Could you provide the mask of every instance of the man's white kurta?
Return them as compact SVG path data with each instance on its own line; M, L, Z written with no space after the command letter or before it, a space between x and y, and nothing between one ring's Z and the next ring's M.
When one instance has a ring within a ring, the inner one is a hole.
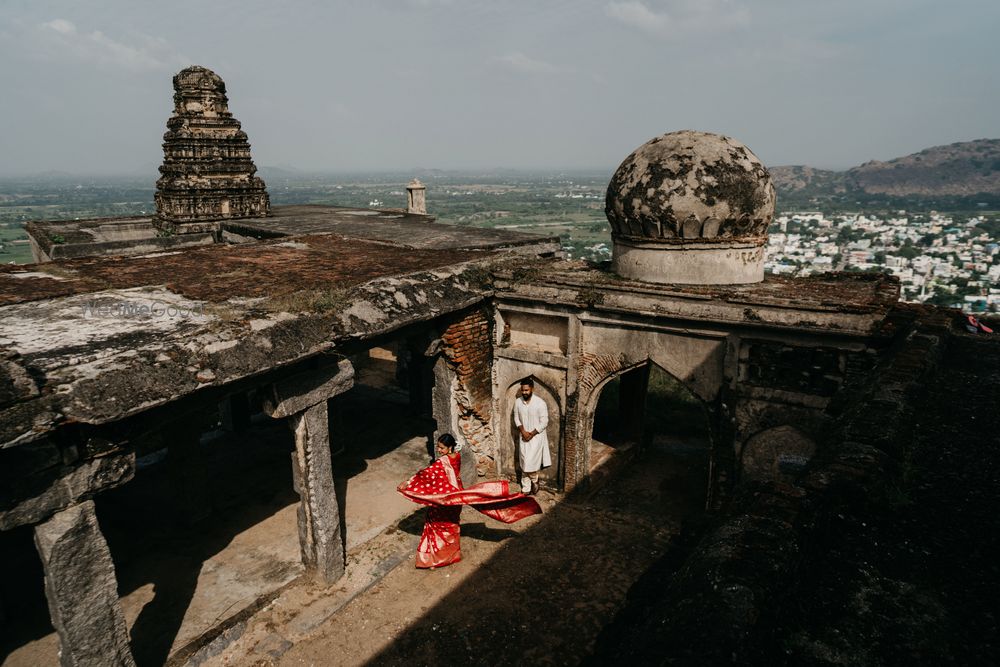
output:
M526 442L518 433L519 445L519 460L522 471L530 473L552 465L548 444L547 436L545 431L548 421L548 411L545 401L536 395L532 396L526 403L520 396L515 400L514 417L515 424L529 432L537 431L536 435Z

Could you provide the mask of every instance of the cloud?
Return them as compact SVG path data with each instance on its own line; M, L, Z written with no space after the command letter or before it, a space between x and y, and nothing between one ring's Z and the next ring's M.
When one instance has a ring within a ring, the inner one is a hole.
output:
M139 34L135 35L132 44L116 40L97 30L86 32L79 30L76 25L65 19L57 18L38 25L38 38L34 44L43 58L53 60L72 59L76 61L93 63L98 65L116 67L132 71L142 71L171 69L188 64L187 59L175 52L164 39Z
M658 37L670 37L696 33L720 32L749 25L749 11L734 0L667 0L659 2L655 10L640 0L627 0L608 3L605 9L607 15L625 25Z
M439 6L449 6L454 4L453 0L406 0L406 4L412 7L421 9Z
M614 2L609 4L606 9L608 15L626 25L649 32L658 33L666 30L670 23L670 18L667 14L656 13L641 2L634 1Z
M533 59L521 52L511 52L495 60L511 69L522 72L534 74L555 74L561 72L562 68L547 62L541 60Z
M64 35L74 34L76 31L75 25L72 23L63 19L55 19L52 21L42 24L42 28L48 28Z

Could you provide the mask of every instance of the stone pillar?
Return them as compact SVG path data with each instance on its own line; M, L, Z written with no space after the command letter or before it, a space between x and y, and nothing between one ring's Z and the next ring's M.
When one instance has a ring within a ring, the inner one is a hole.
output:
M296 450L293 456L293 485L301 500L298 509L298 528L302 562L306 567L314 570L321 580L330 584L344 575L345 557L340 526L340 513L335 490L332 470L327 405L325 400L317 404L289 418L289 423L295 435Z
M232 433L241 433L247 430L251 424L251 412L248 394L241 392L226 397L219 404L220 415L223 429Z
M593 414L587 415L586 402L590 398L581 387L572 385L568 388L564 434L564 451L563 490L569 492L579 485L585 484L589 476L589 462L590 442L593 425Z
M60 662L63 667L103 666L108 665L122 666L135 664L130 651L128 632L120 606L114 568L107 545L97 522L93 501L88 500L59 511L46 521L35 526L34 539L43 567L46 593L51 619L60 639Z
M414 178L407 186L407 212L415 214L427 214L426 203L426 188L418 179Z
M627 372L620 376L619 392L619 413L621 421L621 435L626 440L637 443L642 443L644 410L650 370L649 364Z
M354 370L349 361L341 360L337 364L300 374L275 384L264 402L264 411L274 418L287 418L295 436L296 450L293 455L293 477L295 488L300 497L298 525L302 563L326 583L332 583L343 575L345 567L344 539L341 531L340 510L334 485L331 458L327 400L352 388L354 379Z
M434 358L432 366L433 384L431 391L432 415L435 422L435 430L432 437L434 441L444 433L450 433L456 437L460 434L456 434L458 422L453 395L453 391L456 377L443 354Z

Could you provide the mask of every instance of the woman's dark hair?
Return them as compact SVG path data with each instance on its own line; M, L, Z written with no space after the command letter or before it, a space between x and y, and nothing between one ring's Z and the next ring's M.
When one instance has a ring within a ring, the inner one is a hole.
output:
M455 439L450 433L445 433L441 435L436 441L443 444L451 450L454 450L457 444Z

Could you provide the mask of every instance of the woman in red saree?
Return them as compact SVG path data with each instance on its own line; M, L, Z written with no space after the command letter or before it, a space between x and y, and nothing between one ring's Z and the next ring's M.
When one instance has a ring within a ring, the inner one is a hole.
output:
M542 511L537 502L521 493L510 493L508 481L488 481L464 489L460 476L461 453L457 451L455 438L449 434L444 434L437 440L436 449L439 459L397 487L400 493L414 502L428 506L425 524L416 555L416 568L432 568L445 566L461 561L459 516L463 505L468 505L486 515L506 523L512 523Z

